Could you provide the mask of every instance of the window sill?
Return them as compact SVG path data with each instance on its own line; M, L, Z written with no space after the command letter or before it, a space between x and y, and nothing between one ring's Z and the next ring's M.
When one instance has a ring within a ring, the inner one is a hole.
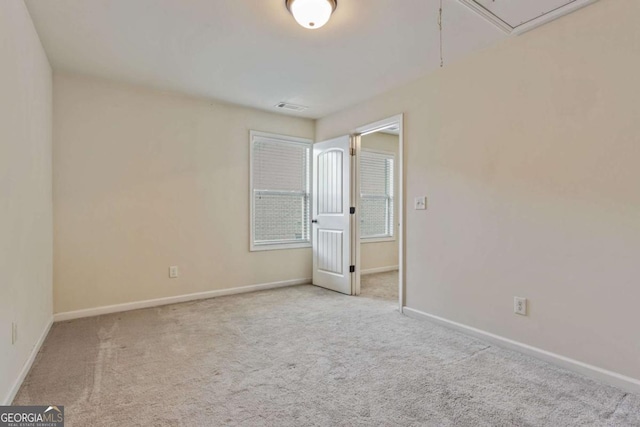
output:
M307 248L311 248L312 246L310 242L301 242L299 243L284 243L262 244L251 244L250 248L250 252L254 252L274 250L298 249Z
M361 244L372 243L391 242L396 241L395 235L391 237L379 237L365 238L361 238L360 241Z

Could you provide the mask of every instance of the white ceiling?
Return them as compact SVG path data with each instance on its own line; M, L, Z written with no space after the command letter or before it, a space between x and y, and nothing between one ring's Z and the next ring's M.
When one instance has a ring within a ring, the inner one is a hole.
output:
M282 0L25 0L54 69L81 73L276 111L275 104L282 101L309 106L308 110L293 115L317 118L362 101L434 70L439 66L438 0L338 0L338 7L330 22L323 28L311 31L301 28L288 13ZM444 54L446 63L494 43L507 35L477 14L454 0L444 0Z

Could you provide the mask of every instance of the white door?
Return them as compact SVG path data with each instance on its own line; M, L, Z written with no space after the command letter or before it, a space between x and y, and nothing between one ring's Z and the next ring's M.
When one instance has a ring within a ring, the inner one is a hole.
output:
M314 144L313 149L313 196L312 221L313 263L313 284L322 287L346 294L352 295L351 251L351 220L350 216L351 194L351 157L350 136L346 136Z

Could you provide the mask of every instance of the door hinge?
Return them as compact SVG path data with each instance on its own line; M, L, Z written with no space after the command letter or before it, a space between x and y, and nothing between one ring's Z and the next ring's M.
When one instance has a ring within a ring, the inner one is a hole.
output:
M356 154L356 149L352 147L350 149L350 154L351 156L355 156Z
M349 268L350 273L354 273L355 271L355 265L351 265Z
M354 207L350 207L350 213L351 215L355 214L356 208Z

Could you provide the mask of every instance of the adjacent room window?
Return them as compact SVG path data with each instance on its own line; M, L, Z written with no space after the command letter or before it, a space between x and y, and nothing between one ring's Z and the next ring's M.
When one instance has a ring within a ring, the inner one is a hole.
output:
M259 250L280 249L310 246L310 198L311 158L312 140L303 139L252 131L250 135L251 145L250 149L251 177L251 250Z
M394 236L394 171L395 155L392 153L362 149L361 156L360 182L361 186L360 215L361 225L360 234L362 240L378 241L383 240L392 240Z

